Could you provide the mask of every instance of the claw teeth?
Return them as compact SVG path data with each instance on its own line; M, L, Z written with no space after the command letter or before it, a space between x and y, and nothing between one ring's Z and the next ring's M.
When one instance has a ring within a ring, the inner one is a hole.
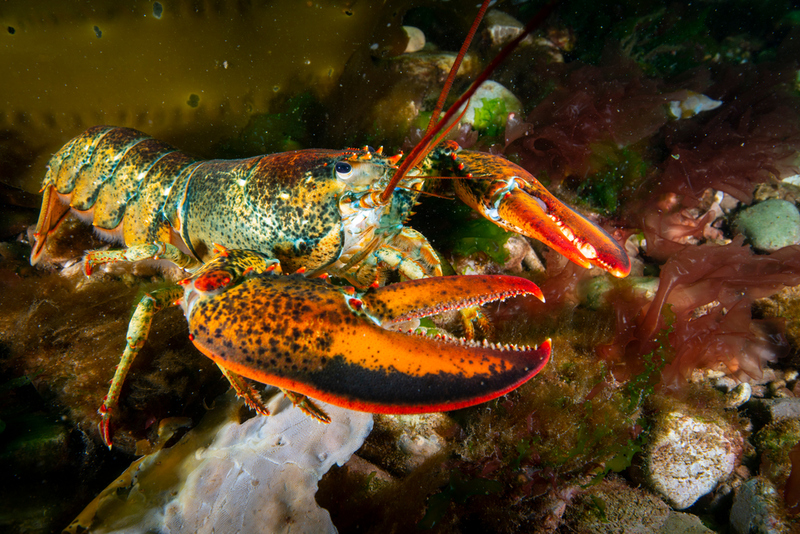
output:
M453 336L449 334L440 332L434 333L427 333L423 330L411 329L397 331L417 336L449 343L457 343L463 346L474 347L480 347L503 352L508 351L512 352L527 351L538 349L538 346L531 347L530 345L513 343L496 343L484 338L480 341Z
M588 259L595 259L597 256L597 252L594 246L588 243L582 242L578 242L577 247L583 256Z

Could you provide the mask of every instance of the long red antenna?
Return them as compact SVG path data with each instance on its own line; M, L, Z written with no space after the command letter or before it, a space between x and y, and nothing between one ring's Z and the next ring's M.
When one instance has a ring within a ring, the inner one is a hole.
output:
M484 0L471 26L459 52L451 68L432 114L426 130L426 134L432 130L435 126L458 71L465 55L470 46L478 27L484 16L489 6L491 0Z
M426 134L409 154L379 197L380 203L386 203L399 181L403 179L411 167L417 164L432 147L429 146L432 140L453 117L461 106L472 96L480 85L488 79L500 63L505 60L524 38L544 21L552 12L560 0L553 0L536 14L526 25L522 33L504 47L486 68L479 74L470 87L448 110L434 128L429 127Z

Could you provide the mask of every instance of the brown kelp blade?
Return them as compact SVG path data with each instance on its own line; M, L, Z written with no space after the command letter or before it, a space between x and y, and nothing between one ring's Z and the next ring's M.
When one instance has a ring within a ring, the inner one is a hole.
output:
M416 313L415 298L422 299L429 310L437 309L444 301L436 296L443 282L439 279L415 280L406 290L413 296L403 295L405 283L398 284L396 305L388 305L390 292L358 299L324 282L297 276L262 276L250 278L226 291L195 303L188 321L195 345L220 365L240 375L352 409L382 413L418 413L457 409L495 398L521 385L540 371L550 357L550 340L537 347L522 347L471 342L443 337L430 337L387 330L379 325L389 309ZM473 285L482 286L504 298L496 286L503 285L508 281L473 280ZM475 303L470 296L461 307ZM371 306L380 308L373 317Z

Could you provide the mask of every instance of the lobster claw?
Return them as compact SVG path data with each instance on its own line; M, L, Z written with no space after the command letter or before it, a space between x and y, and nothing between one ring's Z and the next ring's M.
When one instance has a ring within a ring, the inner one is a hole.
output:
M585 217L562 203L548 191L529 173L514 163L494 155L461 150L453 160L459 164L460 174L470 178L456 180L455 189L461 199L494 223L506 229L541 241L577 264L587 268L591 266L599 267L618 277L626 277L630 271L630 260L621 245L601 228Z
M527 381L541 370L550 357L550 339L535 348L472 342L440 336L432 337L386 329L400 322L445 311L527 294L542 298L539 289L531 281L509 276L444 277L411 281L371 290L356 298L351 288L337 288L326 282L297 275L252 274L239 277L220 277L218 272L227 270L225 264L216 259L210 273L207 266L187 285L183 304L194 344L220 366L239 375L351 409L380 413L418 413L458 409L496 398ZM211 274L215 280L230 279L224 290L202 291L204 275Z

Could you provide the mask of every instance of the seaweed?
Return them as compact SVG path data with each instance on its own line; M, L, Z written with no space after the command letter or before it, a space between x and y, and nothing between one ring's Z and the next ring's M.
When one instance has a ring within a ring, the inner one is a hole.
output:
M488 137L496 137L502 134L505 128L508 112L505 101L500 97L495 99L481 99L481 106L475 108L474 122L473 127L476 130L483 136Z
M465 504L473 497L479 495L487 495L501 492L505 487L498 481L479 477L467 478L459 470L451 470L449 482L443 490L431 496L428 500L426 513L416 526L420 529L427 530L434 528L443 518L452 503Z

